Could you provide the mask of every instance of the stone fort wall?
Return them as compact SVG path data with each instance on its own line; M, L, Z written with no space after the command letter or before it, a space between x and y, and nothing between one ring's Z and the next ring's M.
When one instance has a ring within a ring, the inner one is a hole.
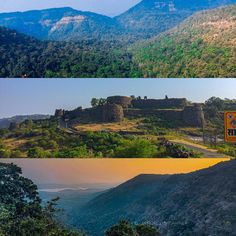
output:
M133 99L129 97L115 96L107 98L107 102L105 105L92 108L83 109L80 107L72 111L56 110L55 115L57 117L63 117L63 119L71 120L75 120L79 122L118 122L122 121L125 117L130 118L135 118L151 116L156 116L167 121L174 121L178 124L194 127L201 127L204 121L204 115L201 104L193 104L189 105L188 99L165 99L161 100L155 99Z

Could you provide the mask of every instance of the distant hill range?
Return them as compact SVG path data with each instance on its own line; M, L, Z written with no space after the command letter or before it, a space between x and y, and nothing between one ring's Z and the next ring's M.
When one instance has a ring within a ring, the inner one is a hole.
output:
M121 25L141 38L145 38L149 37L154 36L173 27L177 25L182 21L194 13L201 10L210 9L225 5L231 4L236 2L235 0L214 0L216 1L208 0L164 0L160 1L156 0L143 0L138 4L116 18Z
M9 13L4 13L0 14L0 25L6 27L17 30L18 31L37 38L40 39L61 40L61 41L70 39L76 41L86 39L102 39L109 36L115 32L119 31L119 27L116 22L116 21L108 17L101 15L89 12L83 12L75 10L71 8L55 8L53 9L39 10L23 12Z
M201 0L197 1L193 0L164 0L160 1L156 0L144 0L133 7L126 12L114 18L112 18L90 12L83 12L68 7L24 12L4 13L0 14L0 26L7 27L40 39L55 40L70 40L97 39L110 39L112 37L120 37L121 34L129 34L135 39L146 38L154 36L175 26L195 12L200 10L209 9L234 3L236 3L236 0Z
M142 2L118 17L112 18L92 13L79 11L69 8L48 9L48 10L0 14L0 49L1 53L0 68L0 77L67 78L124 78L141 77L176 78L180 77L197 78L227 77L232 78L236 77L235 57L236 43L236 18L236 4L228 5L236 2L236 0L209 1L205 0L197 1L160 1L142 1Z
M150 223L156 225L161 231L162 235L168 235L172 236L181 235L236 235L235 227L236 223L235 217L236 207L235 194L236 196L236 160L224 162L213 167L188 174L170 175L141 175L134 178L121 185L106 192L93 199L74 215L74 223L77 227L85 229L92 235L102 235L105 230L117 222L121 219L128 219L133 222L138 223Z
M42 115L37 114L33 115L22 115L16 116L9 118L4 118L0 119L0 129L5 128L9 128L9 127L11 123L15 123L17 124L21 123L26 120L41 120L50 118L50 116L48 115Z

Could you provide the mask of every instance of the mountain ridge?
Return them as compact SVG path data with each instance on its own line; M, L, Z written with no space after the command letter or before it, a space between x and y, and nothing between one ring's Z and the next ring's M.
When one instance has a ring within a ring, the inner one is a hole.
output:
M187 1L174 0L170 1L143 0L123 13L115 17L111 17L89 11L82 11L67 7L52 8L39 10L31 10L23 12L0 13L0 26L4 26L37 38L43 40L56 40L60 41L64 40L75 41L86 39L99 39L101 40L113 38L122 40L123 37L129 37L132 41L136 40L149 38L169 29L175 26L194 13L198 11L236 3L236 0L218 0L216 1L202 0L197 3L193 0Z
M50 117L49 115L35 114L31 115L18 115L10 117L4 118L0 118L0 129L4 128L8 128L9 126L12 122L15 123L20 123L28 119L37 120L46 119Z
M79 40L92 38L93 39L97 38L98 39L103 37L103 34L109 33L109 35L113 34L113 31L118 29L114 20L110 17L95 13L87 11L81 11L68 7L62 8L54 8L39 10L32 10L24 12L8 13L4 13L0 14L0 25L9 28L16 30L20 32L28 35L33 36L41 40L57 40L61 41L70 39L71 40L78 40L75 38L79 38ZM54 28L59 25L61 27Z
M83 207L83 210L78 213L77 220L77 226L84 228L93 235L100 235L113 224L122 219L127 219L134 223L150 223L158 227L163 235L234 235L236 222L234 213L236 208L236 204L234 198L236 191L235 185L236 179L236 160L230 160L202 170L187 174L171 175L164 176L156 175L140 175L109 191L96 197Z

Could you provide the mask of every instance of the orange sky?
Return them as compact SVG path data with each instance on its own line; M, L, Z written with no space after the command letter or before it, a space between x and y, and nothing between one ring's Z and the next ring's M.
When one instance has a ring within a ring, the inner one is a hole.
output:
M209 167L227 159L221 159L216 159L39 159L35 160L29 159L19 159L5 160L5 162L12 162L22 167L24 176L31 178L36 183L55 183L68 184L91 183L121 183L140 174L165 174L186 173Z

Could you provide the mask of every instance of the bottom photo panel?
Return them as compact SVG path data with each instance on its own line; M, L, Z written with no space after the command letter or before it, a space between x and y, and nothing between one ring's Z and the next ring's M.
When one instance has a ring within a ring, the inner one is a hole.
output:
M1 159L0 167L0 235L39 235L106 236L121 236L202 235L236 235L236 160L216 158L206 159L200 159L57 159Z

